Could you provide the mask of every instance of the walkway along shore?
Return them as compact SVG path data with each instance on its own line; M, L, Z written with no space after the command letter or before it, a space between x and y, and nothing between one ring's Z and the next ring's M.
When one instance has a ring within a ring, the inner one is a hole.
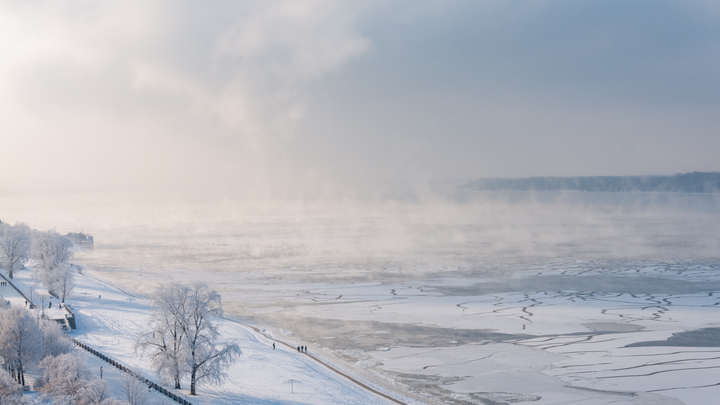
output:
M14 289L30 304L30 308L34 308L34 305L30 299L19 289L12 282L12 281L5 276L1 273L0 272L0 277L5 280L8 284L10 286Z
M376 390L341 371L321 360L315 356L305 352L301 352L317 363L323 366L337 374L345 378L349 381L366 390L384 398L397 404L404 405L409 405L404 402ZM222 319L241 325L254 331L268 339L283 345L295 351L296 347L290 344L272 337L263 332L258 328L230 318L222 317ZM86 277L104 284L134 298L142 298L112 283L96 277L94 277L79 271L79 275Z
M301 352L300 353L309 357L314 361L324 366L330 370L342 376L357 385L375 394L401 405L407 405L407 404L392 397L376 390L361 382L331 366L325 362L319 359L315 356L306 352ZM290 344L272 337L263 332L258 328L229 318L223 317L223 319L236 323L253 330L268 339L286 346L291 349L295 350L296 348Z

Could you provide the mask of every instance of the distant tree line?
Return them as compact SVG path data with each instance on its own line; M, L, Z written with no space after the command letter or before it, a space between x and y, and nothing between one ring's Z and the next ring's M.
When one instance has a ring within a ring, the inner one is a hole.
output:
M533 177L516 179L504 178L482 178L470 182L460 187L484 191L573 191L596 192L664 192L687 193L713 193L720 192L720 172L693 172L666 176L598 176L576 177Z

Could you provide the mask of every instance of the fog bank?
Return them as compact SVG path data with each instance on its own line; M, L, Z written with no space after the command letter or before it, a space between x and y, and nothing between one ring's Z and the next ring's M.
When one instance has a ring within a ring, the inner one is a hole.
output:
M145 195L65 195L46 197L2 197L3 222L23 221L38 229L55 229L62 233L82 230L95 236L95 248L78 253L77 260L100 269L162 272L167 271L229 272L294 268L323 269L443 268L447 269L500 268L511 264L559 260L709 260L718 258L720 250L720 199L716 194L636 193L572 193L481 192L458 190L453 194L437 194L409 199L276 201L251 203L228 200L180 202L165 198L150 199Z

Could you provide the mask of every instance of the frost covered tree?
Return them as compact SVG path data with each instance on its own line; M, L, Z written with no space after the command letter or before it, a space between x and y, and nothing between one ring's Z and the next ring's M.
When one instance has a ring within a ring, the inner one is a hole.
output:
M140 335L135 346L135 352L148 353L156 373L166 381L173 381L175 389L180 389L186 348L184 344L185 335L183 325L188 295L188 288L180 284L174 283L167 286L162 286L153 293L153 302L155 309L150 322L150 332Z
M39 232L35 233L32 239L31 250L31 258L37 262L37 267L35 276L43 283L52 295L59 298L59 294L56 289L61 282L60 279L64 276L69 277L70 285L72 284L72 274L70 270L68 261L72 256L72 242L66 237L60 235L53 231L47 232Z
M71 265L65 263L57 267L49 281L49 285L48 290L54 292L56 297L60 299L62 303L65 303L65 298L71 293L75 286L74 277L74 273Z
M98 379L93 379L91 380L86 380L80 389L78 394L73 399L73 405L127 405L129 403L110 397L110 390L106 382Z
M22 268L28 259L30 250L30 229L25 223L17 223L13 226L8 224L0 223L0 265L7 270L9 279L14 277L14 272Z
M140 381L136 378L132 376L126 374L123 378L122 384L122 388L124 396L127 401L130 405L146 405L147 402L148 392L147 386Z
M216 291L212 290L205 283L195 282L188 287L187 307L183 321L183 327L185 332L187 349L185 360L190 376L190 387L191 395L196 395L196 386L198 382L205 380L212 384L221 383L227 376L227 370L239 357L241 353L240 348L234 343L219 344L217 340L220 336L216 325L212 322L212 318L222 316L222 310L221 297Z
M8 405L13 402L18 398L19 398L22 392L22 388L14 381L9 373L3 369L0 368L0 405Z
M74 352L62 354L58 356L48 356L40 362L40 366L43 370L43 375L37 382L40 392L54 404L57 403L77 405L115 405L128 404L109 397L111 392L105 381L94 378L88 367L84 358Z
M24 386L25 382L24 374L27 369L38 361L42 355L43 351L41 333L36 322L28 311L22 308L14 307L7 310L0 312L0 353L5 363L10 369L18 383Z
M189 373L191 395L196 395L197 383L203 381L211 383L219 383L226 378L229 366L237 360L241 352L238 346L232 343L220 344L218 340L220 335L211 318L222 316L221 296L204 283L194 283L189 285L177 284L161 287L154 293L155 312L150 324L151 331L141 336L136 343L136 348L145 352L150 352L152 362L155 369L162 378L172 379L178 389L182 373Z
M38 325L40 330L44 352L43 353L43 357L50 356L56 356L72 352L75 348L74 344L62 330L58 324L54 321L45 319L38 320Z
M67 353L56 356L48 356L40 362L40 367L44 370L42 378L39 383L41 392L50 398L65 397L78 397L86 384L87 380L91 377L91 373L86 364L85 360L75 353Z
M64 263L67 263L72 256L72 243L70 239L61 235L54 231L36 232L32 238L31 251L31 258L37 261L39 267L46 269L53 269Z

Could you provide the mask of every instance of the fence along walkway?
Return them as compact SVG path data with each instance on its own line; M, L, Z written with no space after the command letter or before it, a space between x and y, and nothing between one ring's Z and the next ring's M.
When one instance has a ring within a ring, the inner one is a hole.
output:
M192 403L151 381L125 366L103 354L79 341L76 339L71 337L74 343L78 346L108 363L112 365L121 371L133 377L174 401L182 405L193 405Z

